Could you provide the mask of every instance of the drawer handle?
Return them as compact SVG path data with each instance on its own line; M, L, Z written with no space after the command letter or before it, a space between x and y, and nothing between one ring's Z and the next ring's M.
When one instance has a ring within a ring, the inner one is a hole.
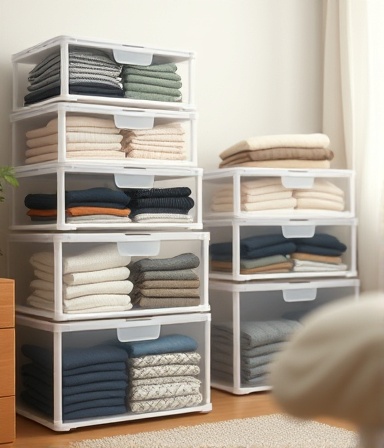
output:
M157 256L160 252L160 241L130 241L126 242L117 242L118 251L121 255L126 256Z
M287 176L286 176L282 176L281 180L284 187L287 188L308 189L313 188L314 178L312 177Z
M114 178L116 186L120 188L152 188L154 183L154 175L144 174L114 174Z
M282 226L282 233L285 238L309 238L314 236L316 227L315 225L309 224L310 225L294 226Z
M151 65L153 58L153 54L149 53L143 53L135 52L127 50L123 50L113 49L113 54L115 61L121 64L141 65L146 66Z
M306 288L304 289L296 289L284 290L282 291L283 295L283 298L285 302L293 302L312 301L316 299L317 293L317 289L315 288Z
M124 328L117 328L117 337L120 342L139 341L144 340L148 340L157 339L160 334L160 325L149 325L145 326L135 326Z
M114 122L116 127L120 129L152 129L154 125L154 116L136 116L120 115L116 114L114 117Z

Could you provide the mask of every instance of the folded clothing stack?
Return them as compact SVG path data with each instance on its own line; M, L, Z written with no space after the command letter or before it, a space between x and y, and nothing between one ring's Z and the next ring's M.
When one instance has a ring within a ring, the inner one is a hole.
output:
M121 79L122 66L109 57L107 53L97 49L77 47L78 48L69 47L69 93L76 95L84 95L114 97L123 97L124 95ZM24 98L24 104L29 105L61 94L61 56L59 52L54 52L48 56L31 70L28 77L29 84L28 89L29 93Z
M312 189L295 189L293 192L293 197L297 200L296 208L299 209L325 210L336 211L341 211L345 210L345 204L344 191L340 188L331 182L323 179L315 179Z
M275 354L283 349L287 340L294 331L302 325L295 320L281 319L276 320L262 321L245 321L240 323L240 371L242 383L248 385L255 385L265 383L270 371L270 365L274 358ZM213 378L218 378L233 382L233 374L234 370L233 359L233 322L220 322L212 324L211 337L211 370Z
M120 255L116 243L103 243L103 244L93 245L90 249L78 251L71 255L63 255L62 260L63 277L62 282L63 312L73 314L124 311L132 308L130 296L133 286L132 282L128 279L130 271L127 267L131 260L130 256ZM34 269L34 278L29 285L33 292L27 299L27 304L34 307L51 311L55 310L54 257L53 252L37 252L31 256L30 262Z
M134 262L129 265L130 273L129 280L133 283L133 288L131 296L132 303L143 308L163 308L174 307L197 306L200 304L200 280L198 274L193 270L199 266L200 262L199 258L193 253L185 253L174 257L153 259L147 258Z
M240 239L240 273L244 275L262 273L281 273L290 272L293 267L293 263L288 256L295 251L296 247L294 243L289 239L285 238L282 234L268 234L270 235L253 236ZM232 242L226 242L222 243L215 243L210 245L210 264L211 270L215 271L232 272Z
M282 273L294 271L301 272L346 271L347 265L342 262L342 256L348 247L332 235L318 232L313 237L303 238L286 238L281 234L273 234L247 237L240 240L240 273L244 275L253 274ZM233 251L232 242L210 244L210 268L214 271L232 272L233 267L232 263Z
M178 334L171 334L152 340L123 343L119 346L126 350L128 354L128 369L129 385L127 395L127 405L133 413L154 412L196 406L202 402L202 396L200 389L201 381L199 380L201 355L197 351L198 346L196 341L189 336Z
M123 136L122 147L126 153L126 157L131 158L156 159L173 160L186 160L186 148L185 131L180 123L169 123L162 125L155 125L152 129L134 130L122 130L120 131Z
M308 189L299 189L285 188L282 184L280 178L268 177L262 177L254 180L241 182L240 189L240 207L242 211L249 212L271 210L291 210L295 209L318 210L343 211L345 208L344 191L330 181L321 179L315 179L312 188ZM232 186L230 187L223 187L213 192L211 203L211 210L215 212L234 212L234 190Z
M331 272L336 271L344 271L347 269L347 265L342 262L342 255L347 250L347 246L341 242L335 237L331 235L323 233L316 233L312 238L294 238L293 240L296 246L295 252L291 256L294 263L293 271L298 272L308 272L327 271Z
M77 159L120 159L125 158L125 154L122 150L122 143L123 137L120 133L120 129L115 126L113 118L100 118L89 116L73 115L66 117L65 140L65 154L66 158ZM56 118L51 120L43 127L30 130L26 132L26 147L27 145L25 164L31 164L55 160L58 160L58 144L59 140L58 131L58 119Z
M126 223L131 222L129 215L131 211L128 207L130 199L128 195L119 190L115 190L105 187L96 187L94 188L79 190L70 190L65 192L65 204L66 222L87 223ZM41 193L33 193L27 195L24 200L25 206L29 209L27 215L34 221L50 222L57 220L57 194Z
M62 420L66 421L74 419L98 417L127 413L126 400L126 392L128 384L127 365L127 352L120 348L109 345L99 345L94 347L84 348L62 348ZM25 343L21 348L21 353L33 362L21 366L21 373L24 389L20 395L24 402L50 417L54 417L54 383L53 354L50 348Z
M188 187L173 187L169 188L133 189L124 189L124 192L131 198L129 205L131 210L130 217L133 222L168 223L190 223L194 220L188 213L194 206L194 201L190 196L192 190Z
M138 100L160 101L169 102L177 102L182 100L181 88L182 86L181 78L177 71L177 65L173 63L166 63L164 64L153 64L148 66L128 65L124 65L122 71L122 78L125 97Z
M223 168L237 166L281 168L329 168L334 155L333 151L328 148L330 142L328 137L324 134L317 133L315 134L289 134L258 136L243 140L228 148L219 154L221 161L218 168Z
M295 209L297 202L293 195L293 190L285 188L281 183L280 178L267 177L254 180L242 182L240 188L240 202L242 211L256 211L282 209ZM212 196L211 207L212 211L217 212L227 212L234 211L233 191L233 187L223 187L214 192Z

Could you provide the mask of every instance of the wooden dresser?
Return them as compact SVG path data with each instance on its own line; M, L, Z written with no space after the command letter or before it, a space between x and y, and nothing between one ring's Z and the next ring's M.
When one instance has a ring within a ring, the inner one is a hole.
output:
M11 444L15 439L15 345L15 310L14 299L15 285L14 280L8 279L0 278L0 444Z

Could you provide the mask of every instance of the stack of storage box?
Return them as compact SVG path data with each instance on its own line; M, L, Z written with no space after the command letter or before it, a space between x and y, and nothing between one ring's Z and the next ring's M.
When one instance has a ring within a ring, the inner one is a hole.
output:
M275 354L282 349L290 334L301 325L301 318L309 312L331 301L346 297L357 300L359 289L356 267L356 244L357 222L355 216L354 171L331 169L285 169L241 167L215 169L204 172L203 181L204 190L203 211L204 229L211 231L209 286L212 321L211 338L212 366L212 386L239 395L271 389L268 380L269 367ZM285 209L286 199L280 200L281 208L258 203L256 187L262 187L266 198L274 190L279 198L297 197L309 199L300 209L289 204ZM332 198L330 191L337 195L328 210L315 200L320 197ZM329 192L321 195L316 194L316 189L320 186Z
M194 53L163 50L60 36L13 55L12 159L20 185L13 193L9 241L9 277L14 278L16 290L17 372L17 412L55 430L61 431L83 426L194 412L210 412L210 307L208 301L208 263L209 233L202 231L202 169L197 167L196 114L193 98Z

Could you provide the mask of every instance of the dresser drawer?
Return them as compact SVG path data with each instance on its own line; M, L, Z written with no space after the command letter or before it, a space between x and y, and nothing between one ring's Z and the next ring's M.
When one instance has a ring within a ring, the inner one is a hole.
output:
M14 279L6 279L2 278L0 281L0 328L14 327Z
M12 443L15 439L15 404L14 395L13 396L0 398L0 419L1 423L0 430L0 443Z
M0 351L1 355L0 360L0 377L2 380L0 383L0 397L10 396L15 394L14 380L15 376L15 364L14 360L15 342L15 331L12 327L12 329L0 329Z

